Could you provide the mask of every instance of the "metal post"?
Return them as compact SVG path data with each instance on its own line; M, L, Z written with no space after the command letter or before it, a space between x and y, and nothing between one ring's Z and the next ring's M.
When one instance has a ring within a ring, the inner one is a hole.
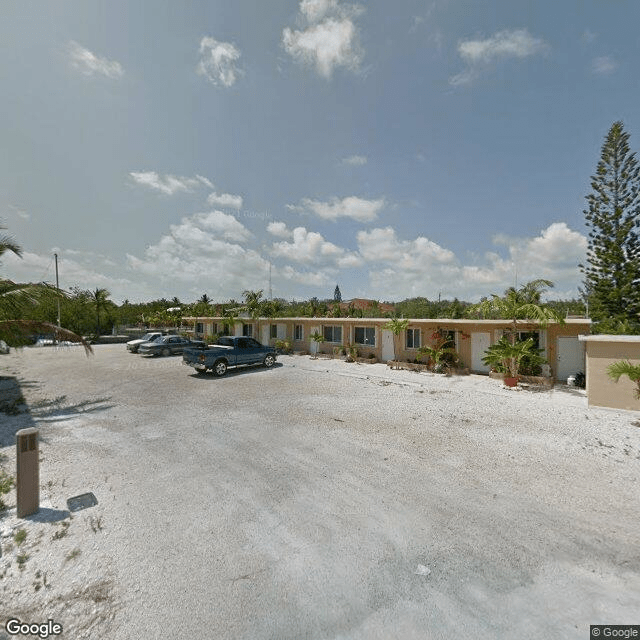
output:
M17 504L17 517L21 518L38 512L39 508L39 455L38 430L34 428L20 429L16 434L16 457L17 477L16 482Z
M61 325L60 303L59 292L58 265L58 258L57 253L54 253L55 261L56 283L57 295L58 293L57 302L57 325L59 329Z

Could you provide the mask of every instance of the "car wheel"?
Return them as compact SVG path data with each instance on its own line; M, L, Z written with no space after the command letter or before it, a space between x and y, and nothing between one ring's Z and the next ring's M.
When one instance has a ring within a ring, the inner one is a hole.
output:
M274 365L275 361L275 357L271 354L269 354L265 356L264 361L264 366L268 368L270 368Z
M198 375L206 375L208 372L208 370L206 369L196 369L197 376Z
M162 355L165 356L165 357L170 355L170 351L169 348L164 348L162 351Z
M215 363L213 370L216 376L221 377L225 375L227 371L227 366L226 362L222 361L219 361Z

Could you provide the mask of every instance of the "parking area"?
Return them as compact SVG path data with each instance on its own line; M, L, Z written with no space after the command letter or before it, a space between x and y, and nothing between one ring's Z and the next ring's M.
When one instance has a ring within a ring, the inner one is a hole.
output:
M127 353L123 345L99 345L90 359L79 349L26 349L3 357L6 379L24 395L30 413L0 414L0 445L6 469L14 465L15 431L29 425L41 429L41 515L19 522L12 508L0 521L0 614L30 621L57 620L68 638L179 638L288 639L587 638L590 624L638 622L640 607L640 430L637 413L588 409L583 392L567 389L542 392L503 389L497 381L480 376L448 377L300 356L283 356L272 370L258 367L217 377L198 376L177 357L150 359ZM67 517L65 499L89 490L95 494L99 505ZM12 542L19 526L29 532L23 545ZM29 555L20 568L18 553Z

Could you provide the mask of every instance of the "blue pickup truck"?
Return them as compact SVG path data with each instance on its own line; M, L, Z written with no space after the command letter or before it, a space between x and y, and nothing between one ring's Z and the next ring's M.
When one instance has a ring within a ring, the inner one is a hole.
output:
M245 337L224 336L219 338L215 344L204 348L185 348L183 354L183 362L188 365L194 367L198 373L205 373L210 370L217 376L224 376L229 367L245 366L258 364L262 364L268 368L272 367L276 360L276 352L274 348L262 345L253 338Z

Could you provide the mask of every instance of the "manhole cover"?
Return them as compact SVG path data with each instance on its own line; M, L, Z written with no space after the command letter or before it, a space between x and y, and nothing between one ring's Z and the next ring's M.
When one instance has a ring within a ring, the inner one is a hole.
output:
M94 506L98 504L98 502L94 494L90 492L75 496L67 499L67 506L70 512L74 512Z

